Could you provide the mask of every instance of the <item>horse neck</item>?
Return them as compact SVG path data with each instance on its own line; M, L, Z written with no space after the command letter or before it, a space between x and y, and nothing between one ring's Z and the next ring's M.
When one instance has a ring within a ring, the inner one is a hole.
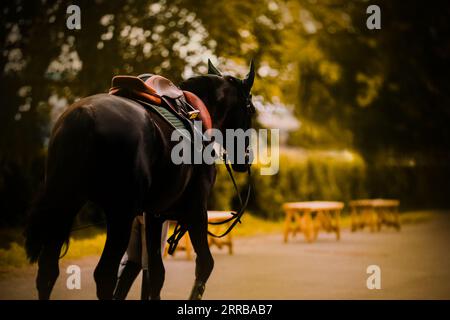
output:
M215 96L215 92L214 83L211 76L200 76L191 78L181 84L180 87L184 90L190 91L200 98L203 102L208 110L211 117L212 127L218 129L223 132L226 128L224 126L225 121L225 117L218 112L219 108L218 98Z

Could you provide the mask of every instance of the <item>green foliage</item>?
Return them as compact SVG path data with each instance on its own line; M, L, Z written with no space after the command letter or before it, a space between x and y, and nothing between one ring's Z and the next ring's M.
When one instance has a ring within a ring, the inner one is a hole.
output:
M0 208L2 214L0 225L15 225L22 222L27 208L42 179L44 168L42 159L52 123L65 106L80 97L107 91L112 77L118 74L160 73L177 83L187 76L206 73L205 63L207 59L219 55L237 66L246 67L252 57L257 59L274 44L280 41L277 29L257 18L263 15L270 20L277 20L280 12L268 11L266 1L205 1L200 4L197 0L169 1L136 1L132 0L100 1L81 0L76 3L81 9L81 30L69 30L66 26L66 10L69 3L63 0L45 1L8 0L3 3L0 12L0 44L1 48L0 69ZM236 74L240 72L234 68L224 68ZM262 91L263 85L258 83L258 90Z
M14 242L13 241L8 249L0 249L0 269L6 268L9 267L21 267L27 264L27 260L26 255L24 248L20 245Z
M377 1L382 13L382 30L368 30L365 25L367 0L327 0L319 1L297 0L181 0L139 1L131 0L99 1L83 0L77 1L82 13L81 30L67 30L65 21L68 2L64 0L42 1L8 0L2 2L0 37L0 199L1 225L16 225L20 223L43 174L43 158L52 121L62 111L58 101L70 103L80 97L106 91L114 74L160 73L178 82L189 75L206 73L206 59L218 57L219 69L243 76L251 57L256 60L257 74L253 94L292 105L303 126L290 137L290 145L313 149L352 149L363 155L369 167L378 169L368 171L368 195L384 194L419 199L432 199L438 193L442 203L446 202L444 195L449 189L448 148L450 138L448 106L450 102L448 73L450 50L448 44L450 6L444 0L431 4L424 2ZM332 170L318 159L300 164L298 177L302 187L295 195L304 198L332 196L338 198L342 188L340 170ZM421 155L428 158L425 166L379 168L373 159L385 149L393 149L400 158L405 152L417 160ZM219 208L230 206L234 195L220 182L226 173L222 168L211 204ZM285 176L268 181L258 181L254 186L256 195L263 184L292 183ZM274 188L274 203L282 202L291 191L283 189L283 193ZM339 182L323 192L322 179ZM395 183L391 183L391 177L398 177ZM269 210L261 206L267 216Z
M328 149L341 148L343 149L352 144L353 137L352 136L352 132L348 129L343 128L340 124L333 120L332 120L326 125L316 123L303 117L300 128L290 134L288 142L290 146L297 146L309 149Z
M259 174L259 165L253 165L251 183L253 192L249 208L256 215L265 218L276 220L283 216L281 208L283 203L292 201L333 200L346 202L352 199L366 196L365 188L366 170L365 165L361 157L353 153L347 152L342 153L324 152L318 152L291 151L282 154L280 158L280 169L278 174L271 176L264 176ZM219 166L219 174L212 195L213 209L222 210L237 208L237 204L233 205L235 194L231 182L221 166ZM244 187L245 181L244 175L239 175L240 185Z

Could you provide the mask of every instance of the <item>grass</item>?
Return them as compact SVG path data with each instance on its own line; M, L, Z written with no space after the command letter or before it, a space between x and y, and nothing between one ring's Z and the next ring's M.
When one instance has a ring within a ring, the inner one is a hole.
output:
M101 255L106 238L106 233L100 233L93 237L82 239L71 238L69 249L66 254L61 260L73 260L92 255ZM19 268L27 265L28 263L25 252L24 247L16 242L10 244L9 249L0 249L0 272L5 272L12 268ZM63 253L65 250L63 247Z
M23 246L23 240L19 229L11 229L0 231L0 243L2 243L2 247L0 247L0 272L5 272L11 269L24 267L28 264ZM63 260L75 260L86 256L97 255L101 254L106 239L106 235L102 229L94 228L90 228L74 233L71 239L69 249ZM242 224L237 225L233 232L233 237L242 237L266 234L274 234L281 233L283 229L283 221L268 221L247 213L242 220ZM415 211L401 214L401 225L421 223L432 219L440 212L432 211ZM341 219L342 228L349 228L350 224L350 216L344 215ZM217 234L224 230L223 227L215 227L212 231ZM6 247L5 243L6 241L10 241Z
M263 234L277 233L281 231L283 227L283 221L272 221L263 219L255 216L250 213L245 213L242 219L242 223L238 223L233 231L233 236L237 237L258 235ZM221 234L226 229L222 227L215 228L215 226L210 226L210 230L216 234Z
M440 214L444 214L447 212L433 211L411 211L400 215L400 220L402 225L409 224L416 224L426 222L431 220L435 217Z

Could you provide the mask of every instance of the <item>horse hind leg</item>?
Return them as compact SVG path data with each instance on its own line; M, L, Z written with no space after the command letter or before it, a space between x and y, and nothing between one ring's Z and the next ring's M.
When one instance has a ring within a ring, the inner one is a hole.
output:
M76 108L62 117L53 130L49 146L46 167L46 173L45 186L30 213L27 227L25 232L27 256L32 263L38 261L39 266L37 284L40 299L48 299L59 273L58 259L63 243L68 241L74 217L86 200L86 189L89 173L91 160L90 156L93 149L92 139L91 135L93 131L93 118L88 108Z
M107 239L99 262L94 272L94 277L97 287L97 297L101 300L109 300L113 299L114 291L117 282L119 265L122 257L127 248L130 237L132 222L134 216L130 214L130 210L121 210L117 208L112 210L106 210L107 221Z
M59 256L63 242L53 242L45 245L39 258L38 266L38 274L36 280L36 285L38 292L38 296L39 300L48 300L49 298L55 283L59 275Z
M141 271L146 272L143 269L143 238L145 237L144 224L140 222L140 220L137 216L133 221L131 234L126 253L121 260L118 274L118 278L113 298L115 300L125 300L134 282ZM147 283L144 280L143 283Z
M214 267L214 261L209 248L207 234L207 213L205 212L202 216L201 221L192 222L189 228L189 235L194 249L197 255L196 262L196 278L190 296L190 300L201 300L205 289L206 283Z

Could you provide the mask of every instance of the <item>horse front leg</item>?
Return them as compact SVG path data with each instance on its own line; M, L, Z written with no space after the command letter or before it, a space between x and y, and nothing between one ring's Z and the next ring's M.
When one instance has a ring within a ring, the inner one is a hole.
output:
M205 290L206 283L214 267L214 261L209 248L208 241L208 230L207 211L205 210L202 214L200 219L191 223L188 231L192 244L197 256L196 261L196 278L190 296L190 300L201 300Z

